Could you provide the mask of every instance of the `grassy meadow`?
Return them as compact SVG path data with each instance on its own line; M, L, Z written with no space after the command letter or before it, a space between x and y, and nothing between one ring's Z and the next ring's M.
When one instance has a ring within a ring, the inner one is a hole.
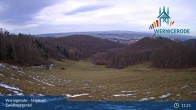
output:
M51 60L51 61L55 65L49 70L42 67L14 67L9 65L3 64L6 66L0 68L0 81L4 83L21 89L23 94L33 94L56 95L63 95L68 100L126 100L138 100L142 101L147 100L196 100L196 67L191 68L177 69L162 69L153 67L149 62L142 64L140 64L121 69L107 68L104 66L99 66L95 65L88 61L77 61L65 60L61 61ZM0 94L13 94L12 92L5 88L0 87Z

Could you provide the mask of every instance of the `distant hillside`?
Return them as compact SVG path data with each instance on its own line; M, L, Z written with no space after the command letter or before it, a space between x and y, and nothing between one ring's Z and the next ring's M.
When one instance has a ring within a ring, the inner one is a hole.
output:
M114 49L102 54L97 54L92 58L94 63L97 64L104 64L108 66L106 67L125 67L125 66L137 64L142 63L148 61L152 61L154 65L158 67L169 68L177 68L195 66L196 62L196 52L190 48L182 45L182 44L176 42L166 38L158 37L152 38L148 37L142 39L135 43L124 48L118 49Z
M71 35L71 36L56 38L38 38L40 42L40 43L44 45L44 50L48 53L49 57L57 58L61 59L62 58L67 58L75 60L79 60L81 59L88 58L94 54L98 52L104 52L110 49L117 48L125 47L125 45L117 43L111 41L98 38L86 35Z
M59 33L43 34L39 34L34 36L41 37L61 37L73 35L88 35L97 37L102 39L106 39L112 41L124 44L130 44L134 43L140 39L144 37L151 36L154 34L150 33L144 33L140 32L126 31L96 31L92 32L73 32L63 33Z
M143 38L137 42L133 44L128 46L126 49L134 51L143 50L151 50L158 49L165 46L165 45L169 45L173 43L174 43L176 42L167 38L161 37L146 37L144 38Z
M182 44L191 48L196 49L196 39L192 39L184 41L183 40Z
M145 37L149 37L158 36L160 35L156 35L152 33L142 32L126 31L120 31L117 30L113 31L102 31L86 32L74 32L62 33L58 33L42 34L36 35L34 36L41 37L61 37L73 35L88 35L96 37L103 39L107 39L112 41L124 44L132 44ZM164 35L165 38L167 38L177 41L182 41L190 39L193 39L194 37L186 35Z

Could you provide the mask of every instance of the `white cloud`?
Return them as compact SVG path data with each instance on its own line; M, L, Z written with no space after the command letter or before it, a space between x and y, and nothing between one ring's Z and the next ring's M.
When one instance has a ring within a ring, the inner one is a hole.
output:
M64 26L69 31L80 31L77 27L78 25L82 27L81 31L101 30L114 30L118 29L120 30L143 31L149 31L148 28L153 21L157 19L159 7L165 6L170 8L170 12L171 20L175 21L175 27L191 28L192 32L196 35L195 28L196 24L195 17L196 19L195 12L196 8L193 4L195 0L189 0L185 1L181 0L138 0L134 1L130 0L67 0L58 4L52 5L44 8L38 13L34 16L32 23L24 26L23 27L30 31L33 27L40 28L46 28L45 30L50 27L50 31L52 27L54 28L53 32L58 32L59 28ZM81 7L85 7L86 6L104 6L103 8L99 8L95 10L83 11L73 14L66 14ZM34 33L43 33L38 31ZM47 25L46 27L43 25ZM21 28L17 29L20 30Z

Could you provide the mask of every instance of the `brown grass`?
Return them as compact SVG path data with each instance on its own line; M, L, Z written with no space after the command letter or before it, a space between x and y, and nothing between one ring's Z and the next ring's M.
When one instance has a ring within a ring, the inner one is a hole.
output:
M34 94L57 95L64 95L66 98L66 94L70 94L73 95L77 94L88 93L88 95L72 98L68 98L68 100L140 100L143 98L155 98L151 100L196 100L196 68L178 69L161 69L152 67L150 63L141 64L127 67L129 68L119 69L106 68L103 66L96 66L91 63L87 61L72 61L68 60L60 61L52 60L54 66L51 70L47 70L43 68L21 67L24 74L19 76L15 70L9 70L0 68L0 73L4 75L5 77L0 76L0 81L10 85L14 85L22 89L25 94ZM9 91L0 87L0 92L5 94L9 94ZM116 97L113 95L117 94L128 94L130 95ZM159 97L163 95L170 93L170 96L163 98ZM44 83L40 82L36 81L33 77L39 80L43 80ZM52 86L45 84L46 82L56 86ZM14 79L16 80L10 80L10 78ZM128 92L121 92L123 91L130 91ZM34 83L30 83L30 81Z

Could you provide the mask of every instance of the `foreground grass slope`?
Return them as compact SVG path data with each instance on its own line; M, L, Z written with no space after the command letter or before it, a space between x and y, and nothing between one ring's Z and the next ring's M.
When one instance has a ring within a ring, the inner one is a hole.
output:
M66 60L60 61L52 60L54 66L49 70L42 67L17 67L9 65L3 64L0 65L0 83L1 81L0 90L0 94L28 94L61 95L65 96L66 99L71 100L196 100L196 68L176 69L163 69L152 67L150 63L139 64L122 69L105 68L104 66L96 66L88 61L76 61ZM9 87L16 87L14 89ZM7 85L5 88L5 84Z

